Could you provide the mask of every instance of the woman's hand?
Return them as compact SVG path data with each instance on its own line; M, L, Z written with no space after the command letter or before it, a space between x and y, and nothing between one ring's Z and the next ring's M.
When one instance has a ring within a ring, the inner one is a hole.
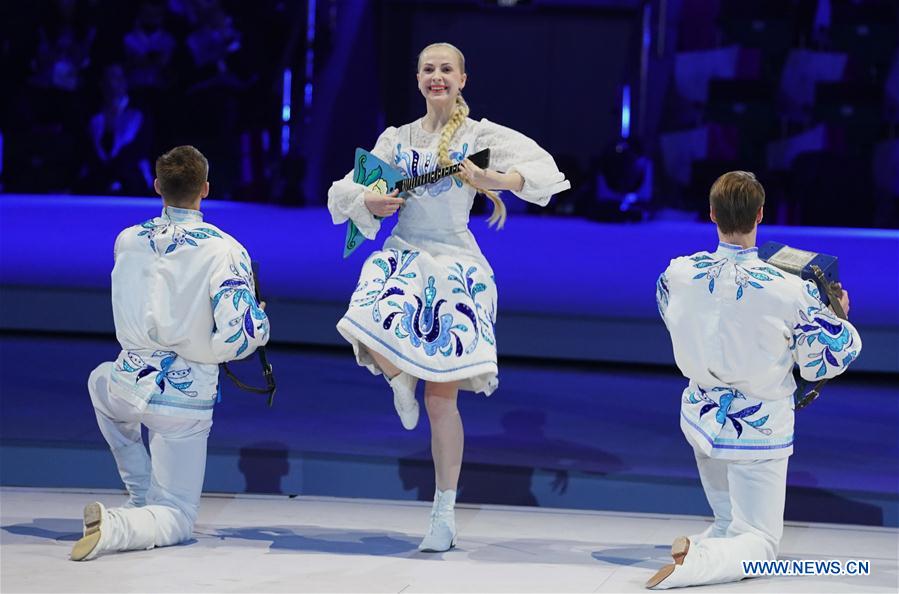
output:
M399 190L395 190L390 193L385 195L379 194L366 190L364 193L364 201L365 205L372 214L380 218L384 218L394 215L404 202L404 199L398 197Z
M518 173L514 171L507 173L502 173L489 169L482 169L467 159L461 163L459 172L457 175L470 185L483 189L490 190L511 190L516 191L522 189L524 182L523 177Z

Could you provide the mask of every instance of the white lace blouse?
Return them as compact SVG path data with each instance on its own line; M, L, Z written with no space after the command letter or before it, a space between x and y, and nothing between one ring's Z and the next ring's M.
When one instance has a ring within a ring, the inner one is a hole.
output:
M399 213L398 223L384 245L385 249L422 249L434 256L445 254L461 255L466 253L478 260L484 260L476 241L468 229L469 216L476 190L453 178L445 178L436 182L410 191ZM450 158L456 163L485 148L491 149L489 168L501 172L518 172L524 180L523 188L513 193L524 200L542 206L547 204L552 195L570 188L570 184L559 170L551 155L530 138L516 131L484 119L477 121L468 118L457 132L450 147ZM379 137L372 153L403 171L406 176L420 175L437 169L437 148L440 132L426 132L420 119L397 128L389 127ZM374 239L380 227L380 221L365 207L362 186L353 182L351 173L333 183L328 193L328 207L335 225L351 219L367 239Z

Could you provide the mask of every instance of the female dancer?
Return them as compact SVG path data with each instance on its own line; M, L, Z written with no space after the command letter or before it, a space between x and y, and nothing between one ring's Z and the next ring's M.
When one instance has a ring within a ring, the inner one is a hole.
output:
M405 196L374 194L353 181L352 173L331 185L327 202L335 225L351 219L366 238L375 238L382 219L399 212L399 220L383 247L366 260L346 314L337 325L338 331L352 344L358 363L376 374L384 374L393 391L395 407L406 430L415 428L420 411L414 393L419 379L425 381L424 400L431 426L431 445L436 477L436 491L429 529L418 549L428 552L443 552L455 546L454 506L463 450L463 428L456 402L459 389L491 394L499 384L494 330L497 296L493 272L468 228L469 214L476 192L485 193L494 205L489 222L501 228L506 218L505 206L493 190L510 190L524 200L544 206L553 194L571 187L549 154L528 137L487 120L475 121L467 117L470 110L460 94L466 82L464 55L450 43L429 44L418 56L417 85L425 100L426 115L399 128L389 127L380 135L372 154L402 170L408 178L461 162L460 174L414 189ZM490 167L482 169L467 160L468 156L489 147Z

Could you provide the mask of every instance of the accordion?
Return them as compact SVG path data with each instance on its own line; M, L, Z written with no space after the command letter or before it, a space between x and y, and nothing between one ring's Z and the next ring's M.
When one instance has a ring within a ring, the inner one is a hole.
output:
M832 286L839 281L838 259L834 256L797 249L778 242L769 241L758 248L759 258L783 271L796 275L805 280L812 280L817 284L822 302L833 307L832 292L839 298L839 291Z

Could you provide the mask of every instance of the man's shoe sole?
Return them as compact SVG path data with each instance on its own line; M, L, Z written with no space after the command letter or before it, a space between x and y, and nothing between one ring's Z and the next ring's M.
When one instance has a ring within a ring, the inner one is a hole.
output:
M671 547L671 553L674 563L665 565L661 568L646 582L645 587L650 589L656 587L673 573L677 565L682 565L690 547L690 542L688 538L682 536L676 538Z
M682 536L677 538L676 538L672 545L671 551L671 555L676 565L682 565L690 547L690 540L686 537Z
M74 544L71 554L72 561L80 561L85 560L90 557L95 550L99 543L101 536L100 530L102 522L102 515L103 511L100 503L88 504L84 509L83 514L83 526L84 536Z

